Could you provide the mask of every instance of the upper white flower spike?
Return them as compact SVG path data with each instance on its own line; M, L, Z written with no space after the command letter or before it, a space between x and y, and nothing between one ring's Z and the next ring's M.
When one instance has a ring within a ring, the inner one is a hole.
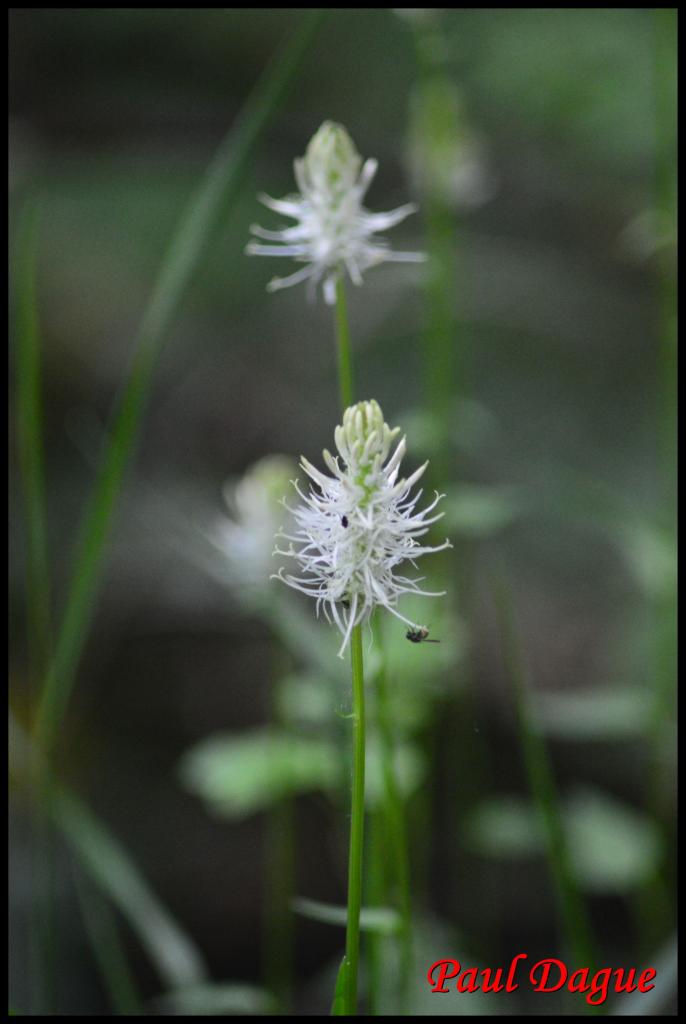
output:
M361 285L363 271L383 261L424 261L424 253L393 252L385 240L375 234L399 223L418 208L413 204L407 204L387 213L373 214L361 204L377 169L377 161L373 159L362 160L344 127L326 120L311 140L304 157L294 161L294 173L300 193L278 201L262 194L260 200L272 210L296 221L294 226L271 232L253 224L250 231L258 238L281 244L266 245L252 241L245 250L250 255L291 256L306 265L286 278L273 278L267 289L273 291L308 280L311 295L321 280L326 303L334 304L337 277L346 269L354 284Z
M424 511L414 511L422 491L410 498L411 489L426 469L427 462L407 479L397 479L406 444L403 436L390 457L391 445L399 433L399 428L389 429L377 402L361 402L345 410L343 424L335 429L335 441L342 463L325 450L322 456L333 476L323 474L302 457L301 466L318 488L305 495L294 480L294 485L304 504L290 510L297 524L293 534L281 532L276 535L290 542L286 549L277 548L275 554L297 558L303 575L295 576L279 571L278 578L317 600L317 615L322 607L328 621L334 620L344 638L338 655L342 657L354 626L365 620L376 606L382 606L416 630L422 626L406 618L395 609L399 598L403 593L443 596L419 589L423 578L411 579L397 573L401 563L451 546L448 540L438 547L423 546L418 540L443 513L428 517L443 495L437 495Z

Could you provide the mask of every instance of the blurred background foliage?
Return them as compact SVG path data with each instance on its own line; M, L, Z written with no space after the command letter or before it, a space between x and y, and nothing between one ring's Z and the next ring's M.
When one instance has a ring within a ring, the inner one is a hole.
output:
M139 447L122 496L96 613L58 745L59 778L66 784L56 874L61 1013L109 1012L115 989L123 1011L141 998L150 1013L272 1012L293 979L269 978L269 911L285 893L269 896L270 850L289 834L295 897L344 905L347 675L331 661L336 638L297 601L258 593L217 548L217 522L227 514L222 489L271 452L318 460L338 415L332 323L323 302L308 306L301 288L267 296L272 264L242 255L262 190L278 197L292 190L292 161L327 117L345 123L361 153L381 162L368 206L386 210L412 198L423 209L393 234L396 248L450 247L448 324L453 393L438 399L422 341L431 318L431 285L422 266L384 265L349 295L358 388L407 431L411 459L434 458L455 553L441 568L451 599L425 613L442 647L408 647L399 624L386 624L392 702L399 735L398 774L411 816L414 892L422 938L415 949L422 979L429 961L468 950L478 964L499 965L521 949L550 956L561 941L517 730L514 700L493 600L494 579L507 574L529 678L533 720L552 758L575 875L588 902L600 964L650 964L674 927L674 330L676 18L674 9L446 10L426 25L386 9L332 10L316 32L281 109L260 141L229 216L220 218L185 296L155 376ZM109 415L130 363L133 337L181 210L268 59L303 13L270 9L13 9L10 13L10 228L28 199L39 200L38 275L49 553L58 616L72 565L75 533ZM35 707L26 634L25 518L11 450L10 677L16 751ZM19 1012L29 1006L30 833L25 796L16 788L10 798L11 1000ZM343 933L304 903L292 924L296 1007L326 1013ZM112 988L112 957L98 960L108 926L123 963ZM371 742L369 801L372 815L383 768ZM450 1012L496 1012L476 996L452 1000ZM441 83L417 92L431 47ZM430 180L441 203L442 240L431 232ZM421 148L429 129L435 142L433 170ZM419 993L417 1013L447 1012Z

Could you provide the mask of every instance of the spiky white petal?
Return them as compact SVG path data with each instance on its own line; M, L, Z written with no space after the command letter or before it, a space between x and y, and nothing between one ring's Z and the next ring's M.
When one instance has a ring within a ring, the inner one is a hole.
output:
M246 248L247 254L266 256L290 256L307 266L284 278L273 278L267 289L273 291L308 280L311 295L321 281L326 302L334 304L336 281L341 273L347 272L354 284L362 284L364 271L384 261L419 262L425 259L424 253L394 252L385 240L375 233L397 225L418 208L413 204L407 204L387 213L371 213L361 203L377 169L377 160L369 159L363 163L350 137L342 126L326 121L309 143L305 156L294 161L294 171L299 193L279 200L263 195L258 198L269 208L298 222L293 226L271 231L252 224L251 233L263 241L277 243L272 245L251 241Z
M299 570L296 576L281 568L276 575L284 582L316 600L316 609L337 625L344 638L338 655L342 657L354 626L366 620L376 606L381 606L415 629L422 627L397 611L398 600L404 593L443 596L420 588L423 579L399 575L398 568L407 560L414 566L418 557L450 547L449 540L438 546L426 546L420 540L443 514L430 515L442 494L421 511L415 510L422 492L411 495L411 489L426 469L426 463L406 479L397 480L399 467L407 445L404 436L390 454L400 428L390 430L376 401L358 403L345 411L342 425L334 430L338 457L324 451L323 458L332 475L324 474L303 457L300 465L316 486L304 494L295 480L293 484L303 503L290 511L296 523L292 533L278 532L277 539L287 542L274 553L297 559Z

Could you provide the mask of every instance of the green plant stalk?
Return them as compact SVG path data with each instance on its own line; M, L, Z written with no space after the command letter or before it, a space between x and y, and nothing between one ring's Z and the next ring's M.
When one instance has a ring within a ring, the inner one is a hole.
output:
M455 290L457 278L457 250L455 236L455 214L428 179L423 201L429 261L426 279L426 301L427 321L424 332L425 404L442 428L439 446L433 457L433 478L445 481L449 472L449 446L447 433L451 419L451 412L458 389L458 347L454 336L455 320ZM439 27L430 20L413 24L418 74L418 85L425 135L424 146L430 148L434 143L429 119L432 111L431 94L431 81L449 74L436 54L442 54L444 49Z
M266 69L217 152L183 216L169 248L135 341L132 369L120 401L107 450L81 526L77 557L51 667L46 676L36 724L36 737L43 750L52 746L67 705L93 611L106 542L109 536L113 512L127 466L131 458L159 354L181 300L216 223L236 195L254 146L286 89L323 13L315 9L309 11Z
M77 870L75 874L75 886L85 928L95 960L111 1002L111 1008L117 1015L134 1016L142 1014L141 1005L134 981L129 968L116 921L110 905L99 893L90 890Z
M434 476L447 480L449 465L449 446L447 433L452 419L451 414L457 391L457 349L454 336L454 284L457 277L453 211L447 209L439 198L429 192L426 202L426 220L429 260L426 289L427 321L425 332L425 364L426 372L425 395L426 407L432 411L437 422L441 424L440 445L434 456Z
M427 241L428 262L425 283L425 322L422 334L423 354L423 404L436 428L437 441L427 473L427 488L441 490L453 474L450 437L463 368L463 359L456 338L455 288L458 278L455 212L447 204L427 174L421 202ZM437 20L419 19L412 23L417 73L417 91L422 116L420 120L424 147L428 150L434 143L431 120L435 108L431 100L433 82L449 75L441 56L445 48ZM429 793L423 790L414 808L418 821L417 833L428 837L434 834L439 809ZM432 853L427 842L418 847L414 878L415 888L431 899ZM432 701L423 746L429 769L437 766L437 739L442 729L436 705ZM450 579L455 587L460 581L453 578L456 572L462 573L462 563L454 551L445 553L438 571L444 574L444 584L436 589L446 589Z
M24 209L20 225L17 253L15 373L16 383L18 458L25 513L26 539L26 579L27 645L29 664L29 682L28 703L30 707L48 663L50 647L50 582L47 540L40 343L36 275L38 207L33 203ZM36 898L32 901L30 951L32 985L37 1011L49 1014L56 1012L57 985L55 888L55 836L50 822L51 782L50 764L32 755L30 806L33 842L31 852L32 869Z
M341 413L354 403L354 389L350 335L343 273L341 272L336 283L336 305L335 309L338 371Z
M290 796L284 796L267 811L265 823L265 863L264 956L264 984L275 996L280 1014L287 1015L290 1011L293 991L294 957L293 953L294 935L292 905L295 894L295 800ZM289 658L279 639L275 637L272 673L272 720L277 728L291 732L292 726L278 700L280 681L288 670Z
M32 865L33 869L32 881L35 897L31 909L32 923L31 964L36 983L33 995L40 1010L38 1015L54 1015L58 1013L57 914L56 900L57 878L56 836L52 818L55 799L54 783L52 766L48 760L44 762L34 756L31 771L31 790L30 794L33 835Z
M361 904L364 842L365 786L365 705L364 678L361 624L353 628L351 638L352 698L352 729L353 763L348 885L348 904L346 938L346 964L344 1008L345 1015L357 1015L358 964L359 960L359 923Z
M76 794L55 784L51 810L55 821L82 870L87 873L103 895L115 905L137 936L164 987L170 989L184 988L202 984L207 981L208 972L201 953L154 893L126 850L107 826L94 815Z
M268 813L266 819L266 859L265 946L265 986L274 994L281 1014L289 1014L293 985L293 920L291 907L294 893L295 853L294 802L291 797L283 797Z
M661 472L660 502L656 510L656 529L669 531L676 553L677 463L677 350L676 212L677 192L676 166L677 90L677 9L655 9L651 12L654 34L655 152L655 204L658 215L658 229L669 236L658 252L658 328L660 343L658 351L658 382L655 405L657 456ZM665 586L649 597L648 650L653 673L651 681L652 706L647 739L648 751L648 769L645 774L644 799L646 810L661 830L665 855L652 877L643 884L635 894L635 913L643 956L674 926L674 910L669 893L676 883L676 862L667 852L676 850L675 818L672 794L674 765L669 749L674 740L671 731L676 718L677 596L675 588Z
M27 572L27 588L28 651L32 679L40 680L48 660L50 625L49 567L47 540L42 406L40 348L36 278L37 207L31 205L23 214L18 243L16 299L16 389L19 466L25 509Z
M368 815L367 840L367 860L365 882L365 906L373 907L386 905L386 885L387 877L385 869L386 855L383 831L383 811L375 810ZM383 953L384 939L378 931L370 930L366 937L367 991L367 1015L372 1016L378 1015L380 1006L380 995L383 978Z
M344 966L344 986L341 1010L344 1015L357 1015L357 1002L359 947L359 922L361 905L364 846L365 786L365 702L361 625L353 627L351 638L352 702L352 787L348 882L346 942ZM353 380L351 346L343 272L341 268L336 284L335 320L341 412L353 404Z
M677 9L653 9L655 44L654 78L655 86L656 163L655 196L658 213L664 218L666 232L676 235L677 223ZM677 305L676 250L675 237L661 248L659 271L661 330L660 368L662 385L659 395L660 437L667 499L670 509L674 508L676 496L677 390Z
M663 483L661 507L658 516L672 536L676 552L677 464L677 291L675 242L671 241L661 249L659 266L660 366L661 385L658 390L659 443ZM669 797L670 779L665 775L673 769L668 758L664 758L665 736L676 716L677 602L675 588L653 597L652 619L655 683L651 735L652 750L649 786L655 814L667 834L672 830L674 819ZM656 9L652 12L655 34L656 151L656 205L665 222L665 231L677 233L676 129L677 121L677 9Z
M588 967L593 973L596 959L587 912L575 879L569 853L558 795L545 743L533 725L529 702L529 694L523 659L515 627L511 599L502 583L496 590L496 603L507 671L513 686L519 735L529 784L546 840L547 856L555 889L565 941L577 966ZM601 1008L590 1005L584 1000L583 1008L586 1013L598 1013Z
M413 953L412 948L412 912L407 830L403 797L399 789L394 758L394 738L388 690L386 665L381 638L381 665L374 678L379 732L381 744L384 787L384 805L383 812L388 840L388 854L396 886L401 924L399 933L400 955L400 975L397 991L400 1012L405 1012L407 1008L409 982L412 974Z

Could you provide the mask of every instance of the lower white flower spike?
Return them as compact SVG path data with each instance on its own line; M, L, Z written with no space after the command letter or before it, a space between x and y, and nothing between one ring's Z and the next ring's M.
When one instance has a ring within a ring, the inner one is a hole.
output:
M400 430L388 428L377 401L360 402L345 411L342 425L335 430L337 457L324 450L323 458L332 475L323 474L303 458L300 465L316 486L304 494L295 480L294 486L303 503L291 510L295 523L294 533L277 533L277 538L288 541L288 547L277 547L274 553L297 559L300 571L297 576L280 569L276 578L315 599L317 615L322 609L327 620L334 622L344 637L338 654L342 658L353 628L367 619L376 606L383 607L416 631L424 628L396 610L400 595L444 596L420 589L422 579L400 575L398 570L406 560L414 567L416 558L452 547L448 540L436 547L424 545L419 540L444 513L432 514L442 496L438 494L426 508L416 512L421 490L411 497L411 489L426 469L427 462L407 479L397 479L406 444L403 436L391 455L391 447Z

